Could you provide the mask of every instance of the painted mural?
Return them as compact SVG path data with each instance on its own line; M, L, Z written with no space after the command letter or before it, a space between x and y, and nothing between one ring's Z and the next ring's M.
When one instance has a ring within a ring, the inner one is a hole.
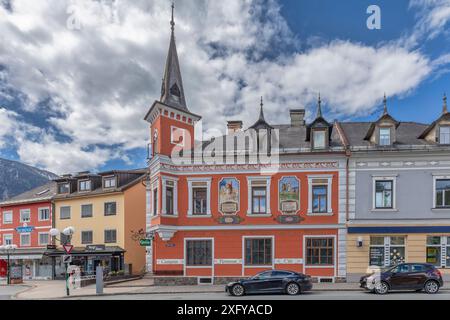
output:
M225 178L219 181L219 211L223 214L236 214L239 209L239 183L237 179L233 178Z
M296 214L300 208L299 180L295 177L284 177L279 180L279 210L284 214Z

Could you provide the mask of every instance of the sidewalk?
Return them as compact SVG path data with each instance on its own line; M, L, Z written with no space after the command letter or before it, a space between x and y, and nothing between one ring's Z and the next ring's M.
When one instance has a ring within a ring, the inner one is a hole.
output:
M147 285L150 283L145 278L109 286L104 288L104 295L114 295L153 294L194 293L224 292L224 285L204 285L182 286L157 286ZM62 299L66 298L65 285L65 281L28 281L24 284L31 286L29 289L18 293L13 297L16 299ZM360 291L359 283L314 283L313 291ZM82 288L71 291L71 297L96 296L96 289L95 284L87 287ZM450 286L446 285L440 290L450 290Z

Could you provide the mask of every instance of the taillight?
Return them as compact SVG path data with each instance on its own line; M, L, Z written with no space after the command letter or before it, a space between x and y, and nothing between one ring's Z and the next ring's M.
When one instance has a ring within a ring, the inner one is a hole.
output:
M441 277L441 273L439 269L434 269L433 274L434 274L439 277Z

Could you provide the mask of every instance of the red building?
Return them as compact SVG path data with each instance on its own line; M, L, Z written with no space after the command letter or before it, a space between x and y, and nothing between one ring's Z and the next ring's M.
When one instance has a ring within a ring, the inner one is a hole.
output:
M54 182L52 182L24 193L0 204L0 245L13 244L17 245L17 250L10 256L11 264L23 265L23 275L25 279L46 279L51 278L51 261L44 254L51 239L49 236L49 232L52 227L52 204L51 200L56 191ZM0 252L0 268L5 266L6 255Z
M148 249L148 268L156 275L174 275L197 278L203 283L226 281L230 278L249 276L261 271L273 269L287 269L306 273L325 281L334 281L345 277L346 197L346 165L347 157L339 124L330 124L323 116L319 96L316 118L310 123L305 123L305 109L290 110L291 123L281 125L269 124L265 118L261 101L259 117L253 125L244 130L241 121L228 121L228 134L209 141L194 141L195 126L202 118L191 112L186 103L172 22L172 32L163 81L161 98L154 102L145 118L150 123L152 152L149 162L150 176L147 185L147 230L154 235L152 247Z

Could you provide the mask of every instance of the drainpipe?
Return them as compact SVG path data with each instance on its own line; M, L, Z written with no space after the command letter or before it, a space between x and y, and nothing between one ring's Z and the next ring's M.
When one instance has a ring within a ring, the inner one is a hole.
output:
M348 147L346 150L346 220L347 224L349 220L349 165L351 154L351 152Z

